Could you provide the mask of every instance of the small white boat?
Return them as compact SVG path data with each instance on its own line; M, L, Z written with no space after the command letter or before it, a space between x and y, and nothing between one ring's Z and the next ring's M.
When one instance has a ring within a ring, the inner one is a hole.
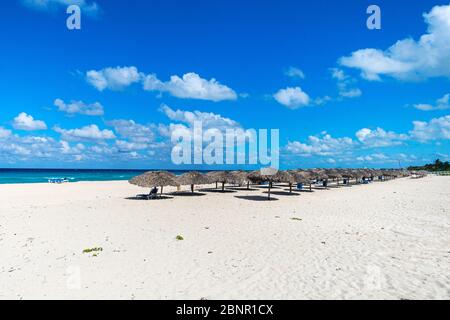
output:
M58 184L67 183L69 182L69 179L67 178L50 178L49 180L48 178L48 183L54 184Z

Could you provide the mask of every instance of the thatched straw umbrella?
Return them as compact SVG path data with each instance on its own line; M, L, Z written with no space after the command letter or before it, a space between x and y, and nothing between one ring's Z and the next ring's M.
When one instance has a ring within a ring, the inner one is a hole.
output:
M318 181L322 181L325 183L322 185L327 186L328 178L328 176L323 169L311 169L307 171Z
M210 171L212 172L208 172L204 175L207 177L209 183L215 183L216 185L216 190L218 187L218 181L216 180L215 179L216 172L214 171Z
M224 191L225 187L225 183L233 183L233 177L230 171L213 171L206 174L206 175L210 183L216 183L216 190L217 188L217 183L221 183L222 185L222 191Z
M293 176L287 172L271 168L265 168L260 170L254 171L248 174L248 179L253 182L257 183L262 182L269 182L268 194L268 198L270 201L270 193L274 182L288 182L292 192L292 184L296 182Z
M129 179L129 183L135 185L146 188L161 187L161 194L162 196L164 186L177 186L180 184L176 180L176 176L170 172L164 171L151 171L135 177L130 180Z
M275 182L288 183L290 189L290 193L292 193L292 185L297 182L295 178L290 172L286 171L281 171L281 170L277 172L274 179Z
M307 184L309 184L310 188L310 192L312 189L311 180L313 180L311 174L306 171L298 170L292 170L288 171L293 177L296 183Z
M388 179L387 172L387 170L383 169L378 170L380 171L380 175L382 176L382 180L385 181Z
M312 181L317 180L317 175L312 172L308 170L297 170L297 173L301 175L306 179L308 180L309 186L309 190L312 191Z
M247 185L247 189L250 189L250 182L251 182L248 178L248 172L244 171L232 171L231 174L230 179L231 183L241 186L245 184Z
M372 175L372 180L375 181L375 177L377 177L378 180L380 180L380 176L382 176L382 174L380 170L375 169L371 169Z
M327 169L326 168L325 173L330 179L338 181L337 182L337 186L339 187L339 181L342 177L341 173L336 169Z
M383 174L383 177L386 179L384 180L388 180L392 178L393 177L392 172L392 170L384 169L382 170L381 170Z
M357 182L359 183L364 180L365 176L366 178L366 173L365 169L361 168L357 169L355 169L355 175L357 178Z
M367 169L362 169L361 171L363 175L364 180L368 179L369 181L373 181L374 174L373 170L369 169L365 168Z
M411 175L411 179L418 179L426 177L428 173L425 171L410 171L406 174Z
M403 170L398 170L400 169L396 170L395 171L395 177L398 178L406 177L407 175L407 171Z
M354 176L353 172L351 170L347 169L339 169L339 172L344 180L344 185L348 186L350 185L350 181Z
M407 170L403 170L402 173L403 171L403 177L409 177L411 176L411 172ZM423 170L421 170L420 173L423 176L421 177L426 177L428 174L428 172Z
M362 169L352 169L351 172L353 176L354 180L355 178L355 183L358 184L361 179L362 179L364 175L361 170Z
M327 174L321 169L310 169L306 171L311 174L314 178L314 179L321 180L327 180L328 178Z
M372 169L368 169L368 171L370 174L370 180L373 181L375 180L375 178L378 174L378 170Z
M428 176L428 172L423 170L417 172L417 176L420 178L423 178ZM405 172L405 175L408 176L411 174L409 172Z
M267 169L263 169L254 171L248 174L248 179L254 183L267 182L269 183L268 194L268 200L270 200L270 194L273 183L277 181L277 176L278 170L269 168Z
M195 171L191 171L184 174L178 177L177 178L177 182L178 181L180 185L190 185L191 187L191 192L194 193L194 186L196 185L205 184L209 183L209 182L208 178L204 175L200 173Z

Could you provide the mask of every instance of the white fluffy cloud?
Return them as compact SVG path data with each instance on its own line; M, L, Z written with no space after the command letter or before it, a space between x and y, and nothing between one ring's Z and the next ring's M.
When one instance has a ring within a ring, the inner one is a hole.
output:
M60 142L61 148L61 152L64 154L76 155L80 155L85 149L85 147L83 144L79 143L72 147L69 142L63 140L61 141Z
M105 68L101 70L91 70L86 73L86 81L100 91L107 89L114 90L121 90L135 83L142 82L144 90L149 91L166 92L175 97L186 99L195 99L213 101L236 100L238 96L235 91L213 78L209 80L204 79L194 72L187 73L180 77L176 75L171 76L169 81L164 82L159 79L154 74L146 75L133 66L125 67Z
M155 136L151 126L147 126L139 124L132 120L113 120L108 122L107 121L107 125L112 126L117 134L124 138L132 141L136 143L148 143L154 140Z
M173 122L168 125L160 124L157 129L160 136L166 139L172 139L173 137L188 136L194 141L201 143L205 146L208 141L204 139L206 131L218 133L225 135L228 129L246 136L248 139L252 139L251 135L247 136L247 132L241 127L239 123L233 120L214 113L195 111L175 110L163 104L159 110L164 113ZM201 152L200 148L194 150L194 152ZM200 128L201 125L202 130L195 130L195 128ZM198 121L200 126L195 126ZM165 144L171 146L171 142ZM171 153L169 149L167 153ZM197 148L198 144L195 145Z
M353 98L358 97L362 95L362 91L358 88L352 88L354 89L344 90L346 91L341 91L340 94L342 97L351 98Z
M11 134L11 130L3 128L4 127L0 127L0 139L5 139L10 137L12 133Z
M413 121L414 129L410 133L412 138L421 142L424 142L432 140L445 140L450 139L450 115L442 117L433 119L428 122L418 121Z
M220 83L215 78L208 80L204 79L195 73L187 73L180 77L176 75L171 76L170 80L166 82L161 81L154 75L147 75L144 81L144 89L148 91L152 91L167 92L176 97L183 98L215 101L232 100L236 100L237 96L236 92L230 88Z
M355 146L355 142L350 138L346 137L340 138L334 138L328 133L325 132L318 136L309 136L306 143L302 143L297 141L289 142L285 149L290 153L302 156L309 156L314 155L327 156L342 153L346 151L350 150Z
M437 100L435 105L427 104L417 104L413 107L419 110L426 111L443 110L450 109L450 94L446 94L441 98Z
M321 133L320 135L308 137L307 142L298 142L300 141L289 142L285 149L288 154L305 157L312 156L324 156L339 155L340 159L350 162L354 159L360 161L385 163L399 160L412 162L418 159L410 156L398 155L395 158L389 157L382 153L376 153L357 157L354 153L359 150L375 148L391 147L411 141L422 143L431 141L450 140L450 116L445 116L433 119L428 122L418 121L413 121L414 129L407 133L398 133L378 128L374 130L366 128L361 129L356 132L356 141L349 137L335 138L325 132Z
M148 144L146 143L131 142L123 140L117 140L116 143L116 145L120 152L131 152L136 151L143 150L148 148Z
M46 130L47 126L45 122L40 120L35 120L32 116L22 112L15 118L14 119L13 123L13 127L18 130L33 131L42 130Z
M156 142L136 142L140 139L137 135L128 139L115 140L115 136L113 132L109 130L101 130L95 125L79 128L81 129L66 130L58 128L53 128L61 134L61 140L58 141L53 138L44 136L22 136L18 134L13 134L10 130L0 127L0 163L6 163L10 164L23 163L30 165L36 163L42 163L42 161L56 161L60 163L69 163L83 161L89 161L92 163L117 163L117 161L139 160L153 160L157 158L162 161L170 159L170 144Z
M362 95L362 91L358 88L351 87L354 81L355 80L345 74L345 72L341 69L335 68L331 68L332 78L336 80L339 92L339 96L343 98L353 98L358 97Z
M363 128L356 133L358 140L365 146L370 148L375 147L385 147L402 144L409 137L405 134L398 134L394 132L390 131L385 131L384 129L380 128L373 130L367 128Z
M396 154L386 155L382 153L376 153L374 154L364 155L356 157L356 161L360 162L364 162L371 165L378 164L378 165L382 164L384 165L388 164L395 165L406 163L416 162L419 159L413 154L406 154L402 153ZM425 158L423 161L427 161Z
M386 57L384 53L380 50L372 49L363 49L352 53L351 57L344 57L340 59L340 64L347 67L361 69L361 76L367 80L381 80L380 74L383 74L400 77L401 75L405 76L411 69L407 64L389 57Z
M210 113L206 112L194 111L172 110L168 105L161 105L161 111L171 120L181 122L187 124L192 127L196 121L201 122L204 129L209 129L214 128L219 130L223 130L229 128L238 128L241 126L237 122L231 119L224 117L219 114Z
M99 10L99 6L96 2L83 0L21 0L25 5L30 8L42 10L47 10L52 9L58 7L66 7L70 5L77 5L81 8L83 12L88 14L93 15L97 14Z
M136 67L132 66L128 67L121 67L120 66L113 68L106 68L98 71L96 70L87 71L86 76L87 81L99 91L104 91L105 89L116 90L120 90L133 84L141 81L143 76Z
M9 134L0 145L0 160L4 161L13 162L18 159L27 160L32 160L40 158L50 158L59 152L59 145L53 138L36 136L22 136Z
M19 144L13 143L4 143L0 144L0 152L1 150L0 156L0 160L4 155L8 155L11 156L11 155L23 157L23 156L27 156L31 155L31 151L25 146Z
M112 130L103 129L105 130L100 130L97 125L92 124L81 128L68 130L57 127L53 128L56 132L61 134L61 135L64 140L72 141L91 140L107 140L116 138Z
M363 78L370 80L380 80L383 75L405 80L435 77L445 77L450 78L450 5L434 6L429 13L424 14L425 21L428 26L427 33L421 36L418 41L409 38L398 41L386 50L381 50L372 48L364 49L353 52L350 56L342 57L339 61L340 64L347 67L359 69Z
M388 156L384 155L386 154L380 153L377 153L370 155L373 156L371 157L377 160L384 160L388 159Z
M280 90L275 94L273 96L277 102L291 109L296 109L305 106L309 105L310 101L310 97L299 87L288 87L288 88Z
M304 73L301 69L291 66L285 71L285 75L292 78L296 78L303 79L305 78L305 74Z
M91 116L99 116L104 115L104 109L102 105L98 102L93 103L91 104L87 104L81 101L72 101L67 104L61 99L55 99L54 104L58 109L59 111L64 112L70 114L79 114Z
M11 135L0 143L0 163L17 163L21 162L29 165L37 161L36 163L42 163L42 161L56 161L60 163L70 163L76 161L82 161L89 160L97 163L110 161L123 160L129 158L127 154L123 154L113 145L103 140L90 140L86 139L86 145L78 142L70 142L67 140L62 140L58 141L50 137L40 136L27 136ZM100 150L102 152L95 152Z
M360 156L355 159L358 161L365 162L369 162L373 161L373 157L372 157L369 155L365 156Z

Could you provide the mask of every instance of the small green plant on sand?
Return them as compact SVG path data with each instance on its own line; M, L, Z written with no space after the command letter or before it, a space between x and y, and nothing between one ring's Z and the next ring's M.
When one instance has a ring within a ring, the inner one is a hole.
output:
M180 241L184 240L184 237L180 235L177 235L176 238L176 240Z
M84 253L90 253L94 252L95 253L102 252L103 250L103 248L99 247L95 247L93 248L84 249L83 252Z

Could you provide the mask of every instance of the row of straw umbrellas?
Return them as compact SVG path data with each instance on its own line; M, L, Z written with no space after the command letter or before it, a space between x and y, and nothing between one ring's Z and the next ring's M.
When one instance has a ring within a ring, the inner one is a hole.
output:
M428 174L429 173L423 170L419 171L410 171L411 177L414 179L418 179L426 177Z
M145 188L150 188L159 187L162 196L164 187L169 186L189 186L193 194L196 185L215 184L216 189L220 189L225 192L225 184L244 186L249 190L251 184L268 184L268 200L274 183L283 183L288 184L291 194L293 186L300 184L303 186L308 186L312 191L312 185L318 183L323 183L323 187L327 187L329 182L335 182L337 186L347 186L360 183L364 181L371 181L378 180L382 181L411 175L409 171L386 169L382 170L372 169L314 169L302 170L302 169L282 171L268 168L255 171L213 171L203 174L196 171L191 171L178 176L166 171L150 171L131 179L129 183Z

